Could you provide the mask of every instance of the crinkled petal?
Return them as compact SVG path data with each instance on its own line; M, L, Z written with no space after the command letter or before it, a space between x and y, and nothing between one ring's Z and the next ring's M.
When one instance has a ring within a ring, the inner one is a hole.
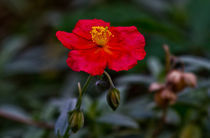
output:
M66 48L71 49L89 49L95 47L95 44L93 42L83 38L83 37L78 36L72 33L70 33L62 31L57 31L56 35L57 37Z
M93 49L83 50L73 50L69 52L69 56L67 60L67 63L70 68L75 71L83 71L90 74L94 76L95 75L99 75L103 74L104 70L106 66L107 62L106 54L102 48L91 48Z
M90 31L92 30L92 26L102 26L106 27L107 25L109 28L110 24L110 23L104 21L99 19L93 19L91 20L86 19L82 20L79 20L76 25L74 29L73 28L73 33L74 33L85 38L90 40L91 38L91 36Z
M108 57L108 68L116 71L128 70L132 68L137 64L137 60L136 58L132 56L131 52L128 51L124 49L116 48L111 48L108 50L112 52L107 53L110 54L106 57Z
M145 40L143 36L140 32L138 32L137 28L133 26L129 27L111 27L110 30L114 36L115 37L112 37L108 44L108 48L110 52L109 51L108 62L108 67L113 70L118 71L122 70L126 70L130 69L136 65L138 60L143 60L146 54L146 53L144 49L145 44Z
M142 60L144 57L141 56L145 56L145 52L142 51L144 51L145 43L145 39L143 35L139 32L135 26L131 26L129 27L110 27L110 29L111 31L114 36L111 40L111 46L116 46L120 45L122 46L129 51L134 52L132 53L138 60ZM139 51L140 53L137 52ZM141 54L144 53L143 55Z

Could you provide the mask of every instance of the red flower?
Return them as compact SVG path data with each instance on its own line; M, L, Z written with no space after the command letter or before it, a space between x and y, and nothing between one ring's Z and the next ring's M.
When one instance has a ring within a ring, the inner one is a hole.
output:
M58 31L56 34L57 37L66 48L70 49L69 56L67 60L67 65L75 71L83 71L88 73L92 75L99 75L103 74L105 68L108 66L108 68L117 71L126 70L130 69L136 65L138 60L143 60L146 54L144 48L145 44L145 40L143 36L137 29L135 26L125 27L111 27L109 23L103 21L103 20L94 19L92 20L79 20L74 28L72 33L68 33L63 31Z

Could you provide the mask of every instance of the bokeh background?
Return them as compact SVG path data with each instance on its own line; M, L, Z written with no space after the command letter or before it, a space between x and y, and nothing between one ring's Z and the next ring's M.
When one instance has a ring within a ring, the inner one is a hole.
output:
M77 81L83 83L88 75L82 72L74 72L67 67L66 60L69 51L62 46L55 36L56 31L60 30L71 32L74 26L79 19L91 19L95 18L104 20L111 23L112 26L128 26L135 25L138 29L146 38L146 50L147 54L146 58L135 67L128 71L115 72L107 70L111 75L116 85L120 89L122 100L119 108L115 113L110 109L106 103L106 89L108 84L106 79L100 82L98 77L93 79L84 98L83 107L85 114L85 127L76 134L72 135L73 138L150 138L159 121L161 110L156 105L154 101L154 94L148 92L148 88L151 83L155 81L163 81L164 77L163 73L165 64L164 56L163 44L168 44L173 54L179 57L185 64L185 70L196 74L198 78L198 86L194 89L187 89L180 93L176 104L170 107L167 117L167 123L159 138L206 138L210 137L210 27L210 0L58 0L0 0L0 112L8 113L27 120L33 120L50 124L54 124L59 116L61 110L65 110L65 106L74 99L78 95L77 88ZM25 124L0 116L0 138L52 138L56 137L53 129L47 129Z

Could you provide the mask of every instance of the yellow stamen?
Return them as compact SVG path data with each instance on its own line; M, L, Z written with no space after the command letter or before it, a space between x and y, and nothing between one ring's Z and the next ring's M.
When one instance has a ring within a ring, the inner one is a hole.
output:
M101 46L105 46L109 40L111 36L113 37L112 33L108 30L108 27L98 26L93 26L91 31L90 32L92 37L92 41L96 43L97 45Z

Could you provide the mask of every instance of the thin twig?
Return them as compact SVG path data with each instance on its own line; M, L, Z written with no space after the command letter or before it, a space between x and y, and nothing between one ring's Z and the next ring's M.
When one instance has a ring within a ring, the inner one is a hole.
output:
M155 128L154 134L153 132L152 138L157 138L159 134L160 134L164 127L165 126L167 114L168 106L167 106L163 108L163 111L161 119L157 128L156 130Z
M93 76L89 75L81 91L81 92L83 96L85 92L92 78L92 77Z
M80 109L82 102L82 97L84 94L91 80L92 76L90 75L89 75L82 89L79 82L78 84L79 94L79 95L76 105L76 109L79 110L80 110Z
M170 52L168 45L164 44L166 45L163 45L164 50L166 55L166 72L167 74L170 70L171 69L170 64L171 55Z
M43 122L39 122L26 118L17 116L10 113L4 112L5 111L0 111L0 117L5 118L9 120L11 120L21 123L34 126L41 128L48 129L53 129L54 127L54 125L45 123Z
M110 75L105 71L104 72L104 73L107 77L112 88L116 88L115 87Z

